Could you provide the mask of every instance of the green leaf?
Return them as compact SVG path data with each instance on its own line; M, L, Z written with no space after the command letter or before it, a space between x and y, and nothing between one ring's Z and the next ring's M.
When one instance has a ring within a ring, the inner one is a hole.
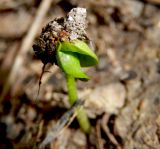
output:
M63 42L61 43L62 45L61 51L66 52L71 52L76 53L79 59L80 63L81 66L83 67L87 67L95 65L98 63L98 59L94 52L93 52L85 42L78 40L76 40L72 42Z
M72 76L76 78L87 80L90 78L81 70L81 68L80 63L76 54L77 53L75 53L68 51L62 51L62 48L64 48L62 44L60 43L59 42L57 53L57 61L59 66L64 72L65 73Z

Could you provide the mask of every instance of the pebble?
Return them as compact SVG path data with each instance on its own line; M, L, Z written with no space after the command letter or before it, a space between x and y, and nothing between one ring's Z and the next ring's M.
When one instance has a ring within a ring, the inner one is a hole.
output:
M97 87L89 94L89 96L86 101L85 106L87 107L89 116L94 117L94 116L102 113L105 112L112 114L114 114L118 113L119 109L123 106L125 101L126 93L124 86L120 83L118 82L114 82L116 83L113 83Z
M0 26L0 37L3 38L18 38L23 37L21 36L25 34L24 33L28 30L32 20L32 16L25 11L24 10L20 10L22 11L19 11L15 13L12 12L0 13L0 20L2 20L4 21L1 21ZM24 19L25 17L25 21Z

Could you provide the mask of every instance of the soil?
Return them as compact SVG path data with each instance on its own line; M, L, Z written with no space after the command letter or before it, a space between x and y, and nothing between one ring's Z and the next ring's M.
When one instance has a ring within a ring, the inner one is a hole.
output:
M55 0L51 5L44 19L38 30L37 37L39 36L42 28L51 20L57 17L64 17L73 7L83 7L87 9L87 15L88 25L87 32L92 44L93 49L99 58L99 64L95 67L84 69L91 79L87 82L77 81L79 97L85 99L84 106L90 119L92 126L92 130L90 134L86 134L80 129L76 119L60 131L56 139L45 148L56 149L160 149L160 49L160 0L97 0ZM71 109L68 101L66 83L63 74L56 65L46 65L46 71L42 78L42 82L39 95L37 100L35 100L38 92L38 84L43 65L41 61L36 58L31 45L21 57L23 63L16 71L16 78L10 82L10 87L4 97L0 102L0 148L5 149L24 149L37 148L38 144L42 142L45 137L57 123L64 114ZM15 60L20 51L20 48L37 14L41 1L35 0L23 0L23 2L19 0L1 0L0 5L0 82L1 95L6 83L7 78L11 72Z

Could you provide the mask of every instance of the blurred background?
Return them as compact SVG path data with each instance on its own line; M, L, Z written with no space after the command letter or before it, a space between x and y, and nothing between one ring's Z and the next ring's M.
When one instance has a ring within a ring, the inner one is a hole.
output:
M54 149L152 149L156 149L160 148L160 52L160 0L22 0L1 0L0 3L0 148L3 149L28 149L35 148L36 144L42 141L49 130L55 125L57 121L70 107L67 99L67 91L63 74L56 65L47 65L46 72L43 76L40 92L37 100L35 101L38 91L38 85L43 63L35 57L32 47L36 37L41 33L42 28L50 21L57 17L64 17L73 7L83 7L87 9L87 18L88 24L87 33L93 45L93 49L99 58L99 64L94 67L85 69L86 73L92 78L87 82L77 81L79 97L85 99L85 108L93 126L92 131L89 135L84 134L80 129L76 119L72 123L69 127L65 128L55 141L50 144L49 148Z

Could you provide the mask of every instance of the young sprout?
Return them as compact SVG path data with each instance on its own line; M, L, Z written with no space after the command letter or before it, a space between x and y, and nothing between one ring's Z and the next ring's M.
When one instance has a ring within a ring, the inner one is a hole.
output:
M85 28L86 30L86 9L84 8L73 8L69 13L67 17L65 18L59 18L52 21L44 28L43 29L41 34L37 41L33 46L33 48L37 57L41 59L44 64L50 63L58 65L60 69L64 72L66 80L68 91L69 101L72 106L76 101L78 99L77 92L76 84L76 80L79 79L83 81L87 81L89 78L85 72L83 72L82 67L87 67L95 65L98 63L98 58L90 48L90 47L84 42L88 40L87 38ZM76 110L79 123L84 132L89 133L91 127L87 116L83 108L77 108Z

